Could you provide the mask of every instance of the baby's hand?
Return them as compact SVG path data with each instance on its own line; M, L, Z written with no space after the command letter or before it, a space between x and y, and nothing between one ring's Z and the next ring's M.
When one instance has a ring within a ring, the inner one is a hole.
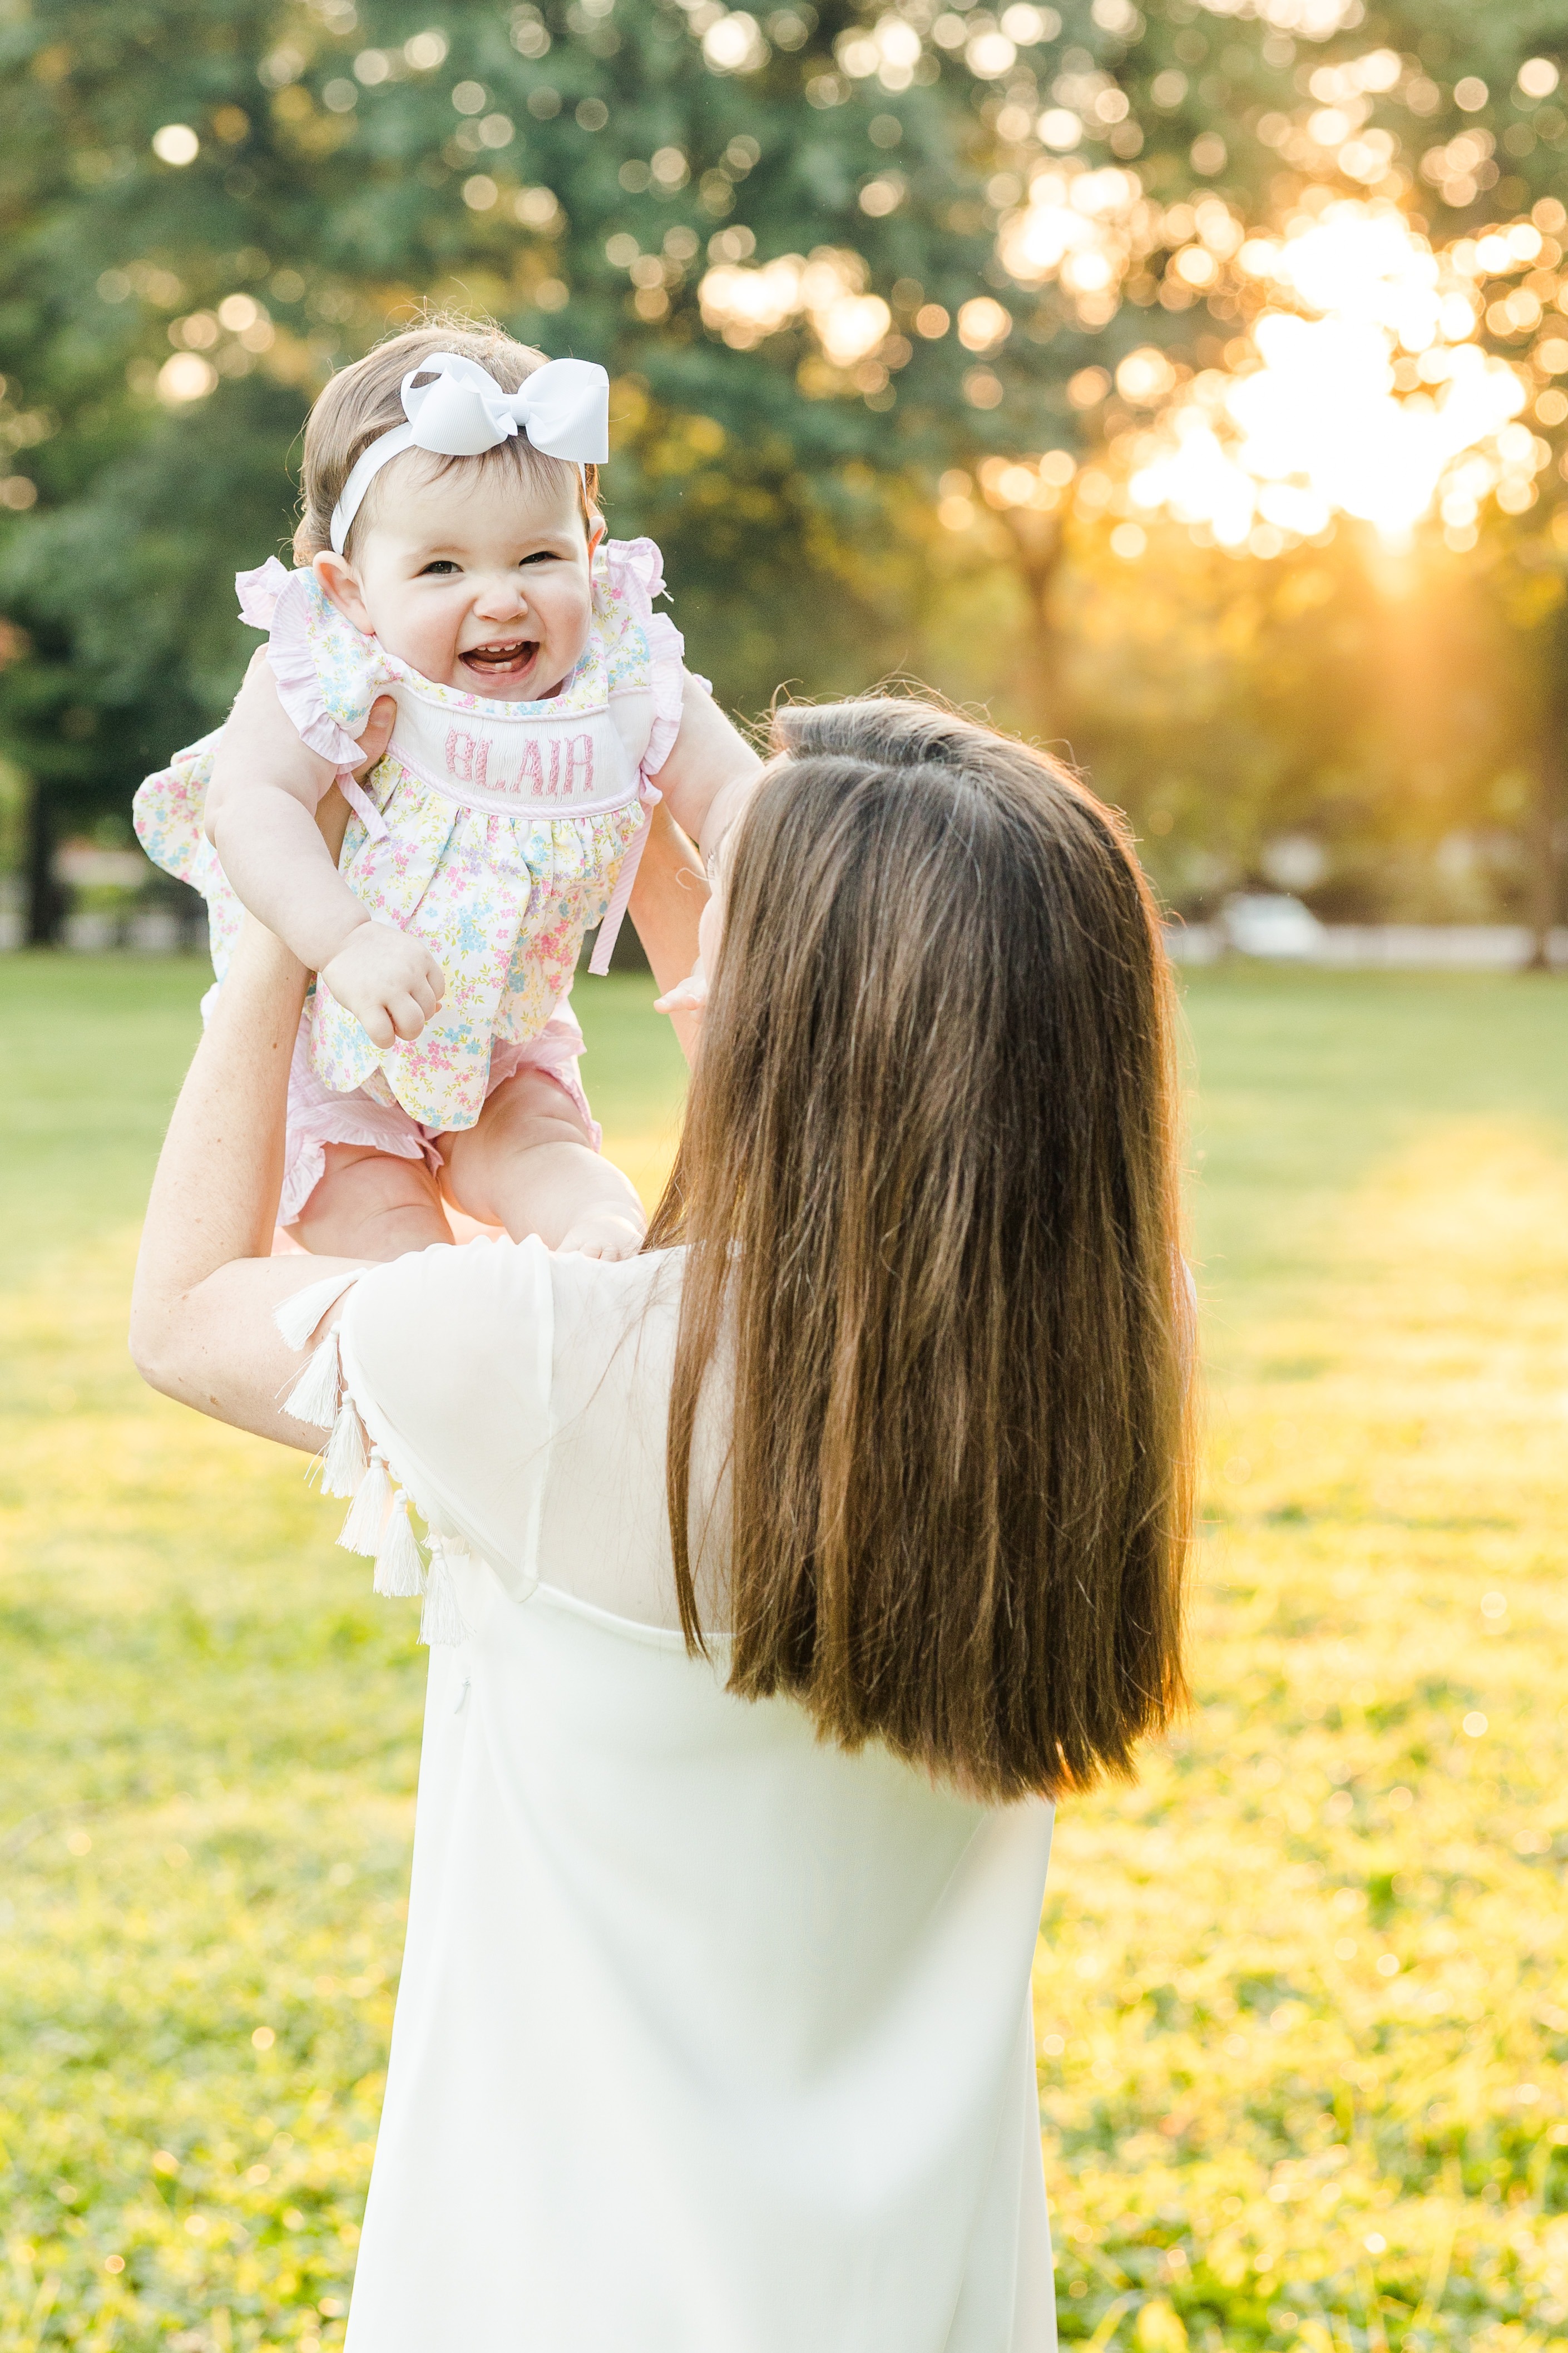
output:
M390 1048L395 1038L407 1041L416 1039L443 999L445 982L441 967L424 947L394 926L371 921L355 925L340 949L321 967L319 976L337 1001L359 1021L375 1046Z
M577 1253L595 1260L621 1261L636 1256L642 1247L646 1226L632 1216L603 1203L576 1219L556 1247L561 1253Z

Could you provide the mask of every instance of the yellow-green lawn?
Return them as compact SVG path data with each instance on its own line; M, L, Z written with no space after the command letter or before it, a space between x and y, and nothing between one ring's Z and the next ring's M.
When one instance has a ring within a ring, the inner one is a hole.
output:
M1037 1976L1042 2100L1064 2336L1107 2348L1568 2348L1568 987L1546 981L1237 972L1191 981L1196 1227L1210 1366L1206 1532L1192 1609L1196 1709L1141 1782L1062 1809ZM143 1393L121 1345L136 1221L163 1117L195 1034L197 964L10 957L0 963L5 1150L0 1156L0 2348L315 2348L341 2342L398 1968L424 1660L406 1606L379 1604L292 1460ZM580 989L606 1140L651 1191L668 1155L679 1067L642 983L621 978Z

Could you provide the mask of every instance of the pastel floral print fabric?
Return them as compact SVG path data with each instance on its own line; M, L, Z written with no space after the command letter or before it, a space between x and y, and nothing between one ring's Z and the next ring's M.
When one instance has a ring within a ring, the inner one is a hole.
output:
M275 561L238 579L244 617L270 630L269 659L283 702L310 746L346 770L376 697L392 692L399 706L392 744L353 803L339 871L374 917L416 935L442 965L447 985L443 1006L417 1039L380 1050L324 987L314 990L307 1012L306 1047L310 1072L326 1089L397 1105L431 1133L471 1127L485 1100L493 1043L522 1044L540 1037L571 984L584 933L604 920L642 835L654 784L681 723L682 640L668 617L651 609L664 584L658 548L646 540L604 543L595 561L589 644L562 691L548 703L501 703L426 681L359 631L332 606L309 571L288 573ZM153 861L199 890L207 902L214 963L220 983L238 933L242 911L201 828L217 733L178 754L136 794L135 828Z

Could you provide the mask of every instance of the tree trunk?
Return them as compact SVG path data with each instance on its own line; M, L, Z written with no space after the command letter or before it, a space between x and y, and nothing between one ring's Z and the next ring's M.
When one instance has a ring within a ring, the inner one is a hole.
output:
M1060 642L1053 609L1053 590L1064 553L1064 536L1060 517L1026 509L1007 509L1003 517L1014 542L1019 575L1026 587L1029 604L1028 633L1020 667L1020 699L1037 735L1047 745L1060 744L1067 732L1067 714L1060 657Z
M1547 623L1544 650L1546 669L1534 797L1527 823L1526 848L1529 864L1525 916L1532 937L1525 968L1540 972L1550 968L1551 936L1563 913L1563 836L1564 811L1565 739L1568 735L1568 597L1559 602Z
M53 868L56 845L54 814L43 781L34 779L30 786L27 801L26 871L27 897L26 934L28 946L41 947L58 945L66 908L66 896L55 877Z
M1527 921L1531 937L1525 970L1544 971L1551 967L1551 939L1562 912L1562 864L1560 835L1562 827L1563 757L1555 713L1550 717L1537 763L1536 789L1526 834L1529 865L1527 887Z

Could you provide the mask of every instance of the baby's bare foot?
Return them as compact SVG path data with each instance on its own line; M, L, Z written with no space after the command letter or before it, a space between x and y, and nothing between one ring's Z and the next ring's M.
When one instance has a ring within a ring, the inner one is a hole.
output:
M557 1247L561 1253L575 1252L597 1260L618 1261L636 1255L642 1247L646 1228L627 1212L606 1208L589 1210L574 1222Z

